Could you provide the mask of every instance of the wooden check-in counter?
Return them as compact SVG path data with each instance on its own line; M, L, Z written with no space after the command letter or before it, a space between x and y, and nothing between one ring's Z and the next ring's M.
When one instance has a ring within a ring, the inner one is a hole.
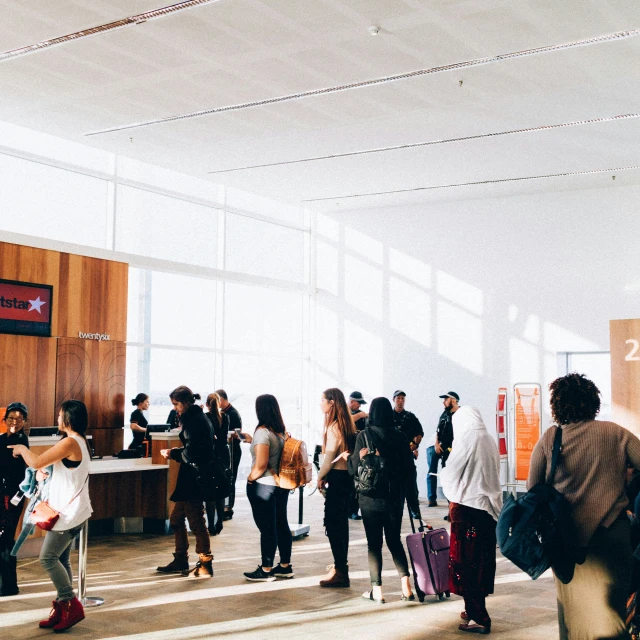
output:
M159 455L159 449L181 445L177 437L169 436L164 441L168 446L162 446L158 441L158 457L162 462L156 464L153 458L122 459L112 458L95 459L90 462L89 489L93 512L89 522L89 535L102 535L114 533L166 533L171 506L169 500L177 476L178 462L169 464ZM38 556L45 532L37 528L21 548L19 558ZM30 449L39 454L52 446L59 440L58 436L30 438Z

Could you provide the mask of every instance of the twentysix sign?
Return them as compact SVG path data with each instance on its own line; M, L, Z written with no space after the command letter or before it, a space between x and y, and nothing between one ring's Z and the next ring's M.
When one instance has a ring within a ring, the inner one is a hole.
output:
M51 336L52 298L52 286L4 280L0 279L0 333L5 333L42 336Z

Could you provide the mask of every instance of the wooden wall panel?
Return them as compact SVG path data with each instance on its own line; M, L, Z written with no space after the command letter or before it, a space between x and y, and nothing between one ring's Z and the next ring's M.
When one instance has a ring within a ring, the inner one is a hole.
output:
M124 263L0 242L0 278L53 285L52 316L52 336L77 338L79 332L108 334L112 341L126 341L128 278L128 265Z
M52 336L58 336L59 305L58 303L59 289L60 253L53 251L0 242L0 278L25 282L32 282L40 284L48 284L53 286L52 311Z
M610 320L610 339L612 390L612 420L625 427L640 437L640 319L630 319L626 320Z
M55 401L56 361L56 339L37 337L0 334L0 406L6 406L11 402L20 401L27 405L29 412L29 422L31 426L52 426L56 424L53 417L53 408Z
M60 254L59 296L60 314L59 337L78 337L79 332L108 334L111 341L126 341L127 318L128 264L69 254Z
M119 446L118 451L122 448L122 430L124 426L124 389L126 365L126 348L124 343L107 341L101 342L76 338L59 338L57 342L55 410L55 416L59 411L62 402L69 399L77 399L86 403L89 414L89 431L94 437L94 446L98 455L110 455L115 452L113 445ZM114 433L102 433L106 430Z

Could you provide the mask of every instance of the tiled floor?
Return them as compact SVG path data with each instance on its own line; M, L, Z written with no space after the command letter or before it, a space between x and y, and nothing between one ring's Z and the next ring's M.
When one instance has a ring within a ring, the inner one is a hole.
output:
M104 597L105 605L87 611L87 618L68 632L76 638L149 640L225 638L246 639L319 638L365 640L460 638L470 635L457 630L462 601L458 596L439 602L428 596L424 604L400 602L400 585L389 554L385 551L384 591L387 603L381 606L362 600L360 596L369 586L364 532L361 522L351 521L351 589L324 590L316 586L332 558L322 525L323 498L316 494L307 499L305 506L306 521L311 523L311 535L294 543L293 564L297 578L270 583L247 583L241 572L254 569L259 562L259 540L246 499L239 498L234 519L226 524L221 535L213 539L215 578L199 580L156 574L155 567L171 559L172 537L124 535L90 539L87 594ZM557 636L554 581L547 575L534 582L507 561L499 557L496 592L487 602L493 621L492 637L516 640L548 640ZM21 593L17 596L0 599L0 639L5 640L38 638L50 635L50 631L37 629L37 622L47 616L54 592L36 558L20 561L18 571ZM434 526L444 525L445 508L422 508ZM290 496L290 521L297 519L297 496ZM77 555L73 554L73 566L77 566Z

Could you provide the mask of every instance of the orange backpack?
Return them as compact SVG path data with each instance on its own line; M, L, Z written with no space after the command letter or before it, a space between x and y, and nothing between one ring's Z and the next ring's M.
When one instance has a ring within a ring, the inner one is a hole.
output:
M306 444L303 441L292 438L288 433L284 444L280 461L279 474L277 477L277 482L278 486L284 489L292 490L310 483L312 478L312 465L309 461Z

